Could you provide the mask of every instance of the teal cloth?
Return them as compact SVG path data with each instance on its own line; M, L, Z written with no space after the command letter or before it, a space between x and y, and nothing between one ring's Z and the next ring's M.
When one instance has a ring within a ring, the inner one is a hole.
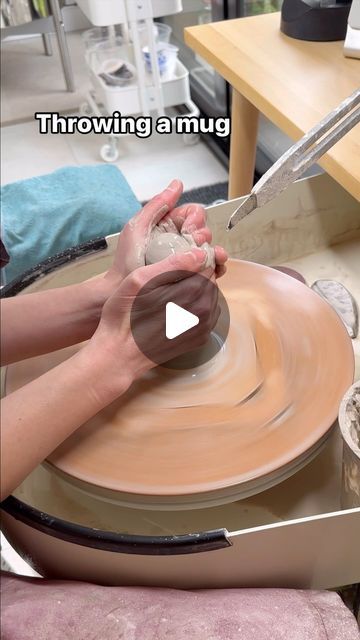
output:
M60 169L50 174L5 185L1 190L2 214L1 230L3 242L10 256L10 261L2 271L5 272L5 282L7 283L41 261L66 249L96 238L119 232L125 224L141 206L124 177L115 165L96 165L94 166L68 167Z

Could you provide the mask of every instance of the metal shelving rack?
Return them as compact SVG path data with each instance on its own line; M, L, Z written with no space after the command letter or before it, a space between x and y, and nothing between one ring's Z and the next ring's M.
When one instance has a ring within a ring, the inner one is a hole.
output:
M173 118L178 114L199 117L199 111L190 96L189 72L181 62L177 61L174 78L161 78L159 68L153 25L153 19L182 12L182 0L115 0L78 0L79 7L94 26L111 28L115 25L122 25L125 44L136 68L136 78L126 86L120 87L107 85L101 77L97 74L91 61L91 55L87 54L87 62L90 70L92 89L86 96L86 103L79 108L82 113L100 115L113 113L118 110L122 116L148 116L154 114L159 116L166 115ZM108 143L101 147L101 156L104 161L114 162L119 158L118 141L119 135L111 134L108 139ZM146 73L142 52L138 26L139 20L145 24L151 64L152 74ZM184 134L184 144L194 144L200 139L198 135Z

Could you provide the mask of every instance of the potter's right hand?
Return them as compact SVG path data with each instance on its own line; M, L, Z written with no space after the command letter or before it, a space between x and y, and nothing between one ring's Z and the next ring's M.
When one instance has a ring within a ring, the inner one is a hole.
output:
M158 263L137 269L128 275L104 305L99 326L85 349L98 357L100 353L107 363L107 380L98 381L102 390L107 393L109 402L116 398L116 387L119 376L123 379L125 369L129 376L129 384L153 367L205 344L219 317L219 311L217 303L217 287L213 285L216 276L211 269L203 270L206 254L201 248L195 248L185 253L172 255ZM179 305L191 310L199 319L199 324L174 340L168 340L159 328L164 322L164 302L171 286L171 296ZM136 297L136 314L137 332L142 332L156 356L153 363L140 351L133 337L131 329L131 311ZM194 277L201 272L205 278ZM147 285L145 294L142 290ZM207 279L211 284L206 286Z

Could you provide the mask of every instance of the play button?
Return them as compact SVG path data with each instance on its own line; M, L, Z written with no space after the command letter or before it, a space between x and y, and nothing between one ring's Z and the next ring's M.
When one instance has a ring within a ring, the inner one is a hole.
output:
M159 274L140 289L133 302L130 317L131 330L134 341L141 352L156 365L160 365L165 368L178 370L198 367L210 360L224 347L228 333L230 322L228 305L216 282L201 274L194 274L190 272L179 271Z
M199 318L195 315L173 302L168 302L166 305L166 338L171 340L184 333L199 324Z

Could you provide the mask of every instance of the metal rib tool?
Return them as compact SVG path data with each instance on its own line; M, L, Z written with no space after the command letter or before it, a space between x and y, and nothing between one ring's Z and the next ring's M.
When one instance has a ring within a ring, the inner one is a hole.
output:
M256 184L249 195L231 216L228 222L227 229L231 229L241 220L257 208L262 206L277 196L288 186L297 179L310 167L315 163L334 145L360 121L360 89L358 89L324 118L287 151L274 164L262 177Z

